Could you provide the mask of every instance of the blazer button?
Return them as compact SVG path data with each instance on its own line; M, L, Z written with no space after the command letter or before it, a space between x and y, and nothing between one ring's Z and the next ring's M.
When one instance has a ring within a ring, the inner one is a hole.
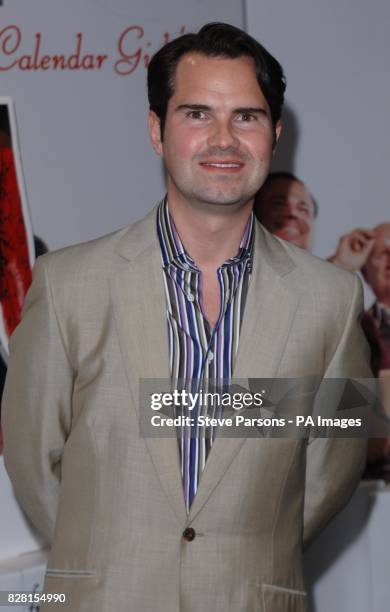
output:
M196 533L194 529L189 527L190 528L186 528L183 533L183 537L189 542L193 541L195 539Z

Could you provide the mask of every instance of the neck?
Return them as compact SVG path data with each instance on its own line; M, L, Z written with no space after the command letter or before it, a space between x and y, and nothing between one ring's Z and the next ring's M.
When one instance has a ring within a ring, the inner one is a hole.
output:
M217 270L224 262L238 253L242 238L253 207L253 199L242 205L216 205L200 203L196 205L173 198L171 200L168 191L168 206L177 230L184 247L200 270Z

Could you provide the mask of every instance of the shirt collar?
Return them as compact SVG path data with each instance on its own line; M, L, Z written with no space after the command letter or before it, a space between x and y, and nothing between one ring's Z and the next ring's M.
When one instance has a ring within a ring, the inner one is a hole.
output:
M185 250L180 238L169 210L167 198L165 197L159 204L157 212L157 232L160 244L163 262L164 267L172 264L185 270L199 271L191 257ZM240 263L246 260L252 261L255 228L254 217L254 213L252 212L246 225L237 255L224 262L223 267Z

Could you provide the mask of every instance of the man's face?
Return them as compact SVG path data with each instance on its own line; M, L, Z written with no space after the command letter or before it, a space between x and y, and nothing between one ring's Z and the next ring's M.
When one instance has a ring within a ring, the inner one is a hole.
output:
M208 57L198 53L187 53L178 63L175 78L174 93L168 104L163 141L160 140L159 122L154 112L150 113L150 132L154 148L164 160L168 176L168 200L180 201L199 207L218 207L235 205L239 207L249 202L264 181L268 173L273 149L274 132L269 107L257 82L253 60L247 57L233 59ZM280 125L276 126L276 137L280 131Z
M373 249L364 267L363 272L365 278L367 282L371 287L377 299L382 302L390 304L390 222L382 225L378 226L374 229L375 241Z
M311 250L315 217L313 200L303 183L285 178L278 178L265 185L259 195L257 206L258 217L265 227L272 233L302 248Z

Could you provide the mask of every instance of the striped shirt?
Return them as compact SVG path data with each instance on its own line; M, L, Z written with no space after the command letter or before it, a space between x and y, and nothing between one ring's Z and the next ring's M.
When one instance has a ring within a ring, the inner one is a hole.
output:
M157 215L157 231L161 249L167 312L170 370L174 386L194 393L200 390L207 392L209 383L229 385L231 379L238 347L241 327L252 265L254 230L253 212L248 221L237 256L227 260L217 271L221 294L221 306L219 316L214 328L210 327L202 308L201 273L183 246L168 208L166 199L159 204ZM179 428L178 435L184 493L188 513L196 493L200 477L204 469L208 455L215 439L216 429L190 425ZM204 407L196 406L190 413L181 408L181 416L189 415L196 418ZM207 413L212 417L218 415Z

